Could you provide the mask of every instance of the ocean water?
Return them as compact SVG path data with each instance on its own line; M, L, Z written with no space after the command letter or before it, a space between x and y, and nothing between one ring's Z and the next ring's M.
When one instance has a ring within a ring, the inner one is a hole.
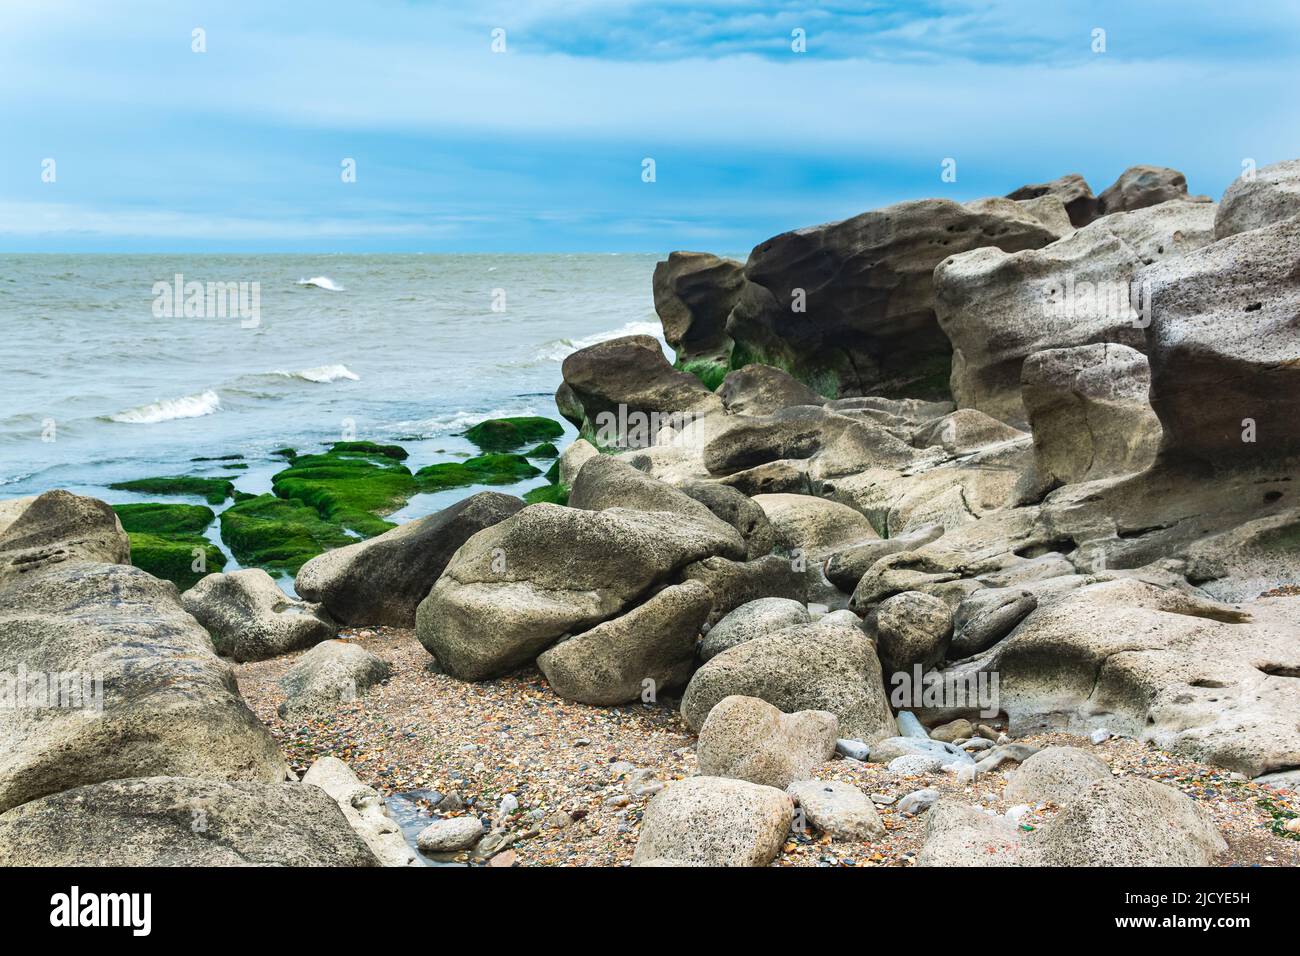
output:
M559 418L553 399L563 358L577 348L622 334L661 334L650 291L655 255L0 255L0 499L62 488L115 503L163 499L107 489L112 482L159 475L228 475L249 494L270 491L270 476L285 464L268 453L283 446L312 451L346 437L400 443L410 452L409 467L454 460L475 449L455 434L485 418L529 413ZM200 316L173 309L178 273L185 283L247 283L244 313L210 314L205 296ZM418 496L390 519L401 522L439 509L480 489L468 488ZM191 459L244 454L246 472ZM538 478L499 489L516 494L546 482Z

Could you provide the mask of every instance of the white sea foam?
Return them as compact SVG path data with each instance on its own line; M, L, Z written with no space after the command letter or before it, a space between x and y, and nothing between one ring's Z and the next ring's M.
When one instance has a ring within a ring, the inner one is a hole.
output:
M292 372L278 369L274 374L284 377L295 378L316 383L328 383L343 379L354 381L359 381L360 377L342 364L331 364Z
M659 322L628 322L620 329L604 331L584 338L574 339L563 338L546 343L537 350L536 359L561 362L575 351L606 341L622 337L636 335L648 335L656 338L663 342L662 328Z
M220 398L214 390L207 390L201 393L172 399L163 399L150 404L130 409L111 416L110 420L123 423L142 424L151 424L178 419L200 417L214 413L220 409Z
M319 276L305 279L299 279L297 285L312 286L331 291L345 291L344 287L337 284L332 278L325 276Z
M425 419L396 422L385 429L394 434L417 434L428 437L463 432L474 425L486 420L505 417L534 415L538 413L534 406L521 407L516 407L498 409L488 412L471 412L462 410Z

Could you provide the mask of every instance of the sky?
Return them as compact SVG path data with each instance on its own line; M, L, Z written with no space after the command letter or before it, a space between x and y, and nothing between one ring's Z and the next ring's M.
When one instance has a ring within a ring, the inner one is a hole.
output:
M1098 193L1133 163L1175 166L1186 173L1192 191L1218 197L1247 161L1266 164L1300 156L1300 5L1291 0L1142 0L866 0L820 3L431 0L210 0L0 0L0 252L657 252L687 248L741 255L770 235L918 197L975 199L1078 171ZM944 180L945 160L955 160L956 180ZM355 163L355 181L344 181L345 161Z

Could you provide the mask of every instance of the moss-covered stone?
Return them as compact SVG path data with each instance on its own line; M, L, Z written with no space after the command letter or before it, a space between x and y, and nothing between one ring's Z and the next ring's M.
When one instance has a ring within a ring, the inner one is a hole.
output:
M220 572L227 563L227 556L210 541L198 534L157 535L139 532L129 532L131 564L156 577L171 581L182 590L186 590L207 574Z
M513 451L533 443L550 441L563 436L563 428L559 423L547 418L535 416L524 416L486 420L465 431L463 436L484 451L493 452L504 452Z
M245 456L242 454L231 454L222 456L206 456L194 457L189 460L192 462L208 462L212 461L225 462L242 460Z
M552 503L562 505L567 505L569 493L569 486L557 483L545 485L531 490L523 494L523 499L527 504L546 503Z
M370 442L337 443L326 453L295 456L289 467L272 476L272 488L276 496L301 501L315 508L321 518L368 538L393 528L392 524L378 517L401 508L413 494L420 490L420 485L405 466L401 465L387 449L397 446L375 446Z
M407 460L408 452L400 446L379 444L371 441L352 441L348 442L335 442L330 449L330 454L346 454L384 457L399 461Z
M679 361L674 364L678 370L686 372L694 376L711 391L716 391L731 369L729 365L723 363L701 359Z
M288 447L283 447L270 452L271 456L282 457L289 460L296 458L298 453L294 448Z
M288 500L265 493L234 504L220 515L222 538L242 565L294 573L309 559L332 548L354 543L357 539L345 533L338 524L325 520L313 506L297 500Z
M558 458L559 454L558 448L552 442L546 442L538 445L532 449L523 453L525 458Z
M191 495L204 498L209 504L220 504L235 493L233 484L229 479L192 476L171 476L138 479L110 484L109 488L147 494L174 495Z
M201 534L215 519L215 513L207 506L169 503L138 503L112 506L127 533L144 533L156 535L187 534Z
M542 474L541 470L530 464L524 456L511 454L489 454L468 459L462 462L441 463L427 466L416 472L415 477L422 490L433 491L478 484L510 484Z

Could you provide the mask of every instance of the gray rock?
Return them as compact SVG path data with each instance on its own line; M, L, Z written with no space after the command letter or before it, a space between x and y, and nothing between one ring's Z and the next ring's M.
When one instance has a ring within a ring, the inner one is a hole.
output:
M771 494L754 496L753 500L762 507L773 527L777 547L789 553L797 552L809 561L820 560L855 543L877 539L879 535L866 517L848 506L830 500L804 495Z
M180 596L182 604L208 632L218 653L241 662L267 659L319 643L335 636L338 627L318 605L288 598L266 571L257 568L207 575Z
M828 579L842 590L850 593L855 589L865 573L880 559L894 553L915 550L943 535L945 529L941 523L932 523L917 528L907 533L857 544L836 552L828 559L825 572Z
M941 758L924 754L906 754L895 758L888 763L886 768L891 774L902 775L918 775L937 772L944 767L944 762Z
M1098 216L1098 203L1085 179L1080 174L1068 174L1050 182L1023 186L1009 194L1007 198L1021 202L1034 200L1046 196L1054 196L1061 201L1071 224L1077 228L1086 225Z
M581 469L586 462L601 453L591 443L582 438L578 438L563 450L560 456L558 465L559 473L559 483L569 487L573 485Z
M901 711L896 714L897 724L901 735L905 737L924 739L929 739L930 735L914 714L908 711Z
M0 534L0 584L12 577L27 576L63 563L90 562L109 564L130 564L129 540L112 508L100 500L80 496L58 489L27 499L20 499L21 505L11 505Z
M1300 255L1300 218L1231 236L1175 261L1154 264L1140 272L1139 281L1149 284L1153 317L1146 331L1151 373L1150 399L1163 428L1162 458L1193 460L1230 468L1254 467L1300 455L1300 363L1295 362L1294 318L1300 309L1300 286L1295 282L1294 265Z
M699 656L707 661L723 651L758 637L764 636L787 626L810 622L811 618L805 604L786 598L771 598L762 598L744 604L730 612L708 631L700 645Z
M376 537L324 553L303 565L296 578L295 589L302 598L321 603L334 619L349 625L383 625L408 628L415 626L416 609L446 567L452 556L471 536L519 511L524 505L521 499L496 492L480 492L426 517L414 519Z
M847 758L863 762L867 761L870 753L870 745L862 741L840 738L836 740L836 752Z
M993 646L1008 634L1037 607L1038 601L1032 592L1018 588L985 588L974 592L962 600L954 614L954 635L947 652L948 659L958 660L973 656Z
M1033 747L1029 745L1002 742L1004 738L1000 737L998 744L976 762L976 769L978 773L988 773L1009 762L1020 763L1039 752L1040 748Z
M682 572L683 579L698 581L707 586L713 595L713 605L708 622L713 625L737 608L763 598L778 597L802 604L806 603L808 586L806 573L797 569L795 563L786 557L774 554L747 561L734 561L721 557L711 557L687 566Z
M1111 771L1105 763L1085 751L1069 747L1049 747L1028 756L1011 778L1004 792L1006 802L1036 804L1042 801L1064 804L1097 781L1111 779Z
M1215 237L1220 239L1273 224L1300 214L1300 160L1293 159L1266 166L1254 171L1253 178L1248 180L1240 176L1229 185L1219 204L1215 222Z
M896 805L897 811L901 814L917 815L927 810L938 801L941 795L939 791L931 789L921 789L910 793L901 798Z
M680 491L704 505L717 517L736 529L746 543L745 560L753 560L770 554L775 546L775 534L763 509L749 497L735 488L713 482L697 480L687 480L678 485Z
M175 586L130 566L40 558L33 570L0 577L0 674L60 675L55 691L62 705L49 706L39 697L30 706L0 707L0 811L54 793L107 780L143 775L241 779L272 782L284 780L288 769L272 736L240 699L231 669L214 654L209 636L182 607ZM91 535L75 516L69 529L73 542L64 553L72 556ZM53 532L45 536L47 557L61 549ZM5 534L23 528L22 517Z
M1145 165L1138 165L1126 169L1113 184L1101 193L1098 203L1102 215L1141 209L1174 200L1185 200L1189 198L1186 177L1180 172L1171 168Z
M861 790L850 784L837 781L805 780L790 784L787 791L801 810L806 821L833 839L859 841L880 839L885 833L885 828L873 803Z
M529 662L564 634L584 630L621 613L669 576L704 557L743 554L743 542L732 528L719 522L706 526L672 513L611 509L598 512L538 503L479 533L462 546L417 611L417 636L448 674L466 680L483 680Z
M277 708L281 717L295 717L319 711L327 711L363 696L370 687L388 678L392 670L387 662L356 644L340 640L330 640L317 645L303 655L281 679L279 685L286 695L286 700Z
M738 780L713 777L693 777L673 783L653 798L643 814L638 843L632 859L632 866L663 865L671 861L685 865L765 867L777 855L789 831L794 809L791 799L783 791Z
M732 343L725 330L726 320L744 283L743 268L739 262L705 253L687 252L671 252L667 260L656 263L652 283L655 309L659 316L667 343L676 350L679 360L702 358L726 361L729 357Z
M1068 348L1043 350L1027 357L1021 370L1022 397L1034 437L1036 478L1050 487L1142 471L1154 461L1161 438L1160 424L1148 401L1150 373L1147 357L1129 346L1111 343L1098 343Z
M804 710L830 711L839 719L840 731L868 743L896 733L896 725L888 706L874 649L861 630L840 624L813 623L789 627L728 649L704 664L693 676L682 699L681 712L692 729L700 728L711 709L724 698L736 694L759 698L788 713Z
M699 771L703 776L728 777L783 789L795 781L807 779L815 767L830 759L835 750L838 721L833 713L806 710L787 715L764 701L751 697L729 696L712 708L700 729L697 747Z
M943 600L918 591L906 591L888 598L874 610L868 620L868 627L874 625L877 635L877 646L884 674L911 673L914 664L929 669L943 660L952 634L953 615Z
M753 249L744 269L747 281L728 320L727 332L746 353L793 370L800 379L838 386L841 394L895 394L919 385L926 375L947 361L948 345L934 321L932 306L932 273L943 257L988 244L1010 251L1042 247L1057 236L1022 208L1011 205L998 211L973 210L946 199L897 203L840 222L796 230L766 240ZM806 290L806 313L790 317L796 289Z
M0 815L0 866L83 867L89 860L100 866L133 867L331 866L354 867L379 865L374 853L348 823L335 801L321 789L303 783L238 781L158 776L112 780L81 786L27 802Z
M712 594L702 583L692 581L668 587L623 615L555 644L538 657L537 664L556 693L563 698L589 704L611 706L642 699L648 690L655 694L685 685L691 674L698 635L712 605Z
M397 823L389 818L384 802L374 789L363 784L342 760L327 754L317 759L302 778L302 784L317 787L329 795L341 809L347 822L364 841L383 866L419 866L421 861L407 843Z
M973 758L955 745L932 739L928 740L906 737L889 737L877 741L871 747L869 759L873 763L882 763L887 764L897 757L905 755L916 754L937 757L946 764L974 764Z
M417 848L424 853L445 853L465 850L474 846L483 837L485 830L480 820L476 816L447 817L433 822L417 835Z
M717 390L729 412L733 414L768 415L784 408L805 405L825 405L826 398L782 370L759 364L750 364L729 373Z

